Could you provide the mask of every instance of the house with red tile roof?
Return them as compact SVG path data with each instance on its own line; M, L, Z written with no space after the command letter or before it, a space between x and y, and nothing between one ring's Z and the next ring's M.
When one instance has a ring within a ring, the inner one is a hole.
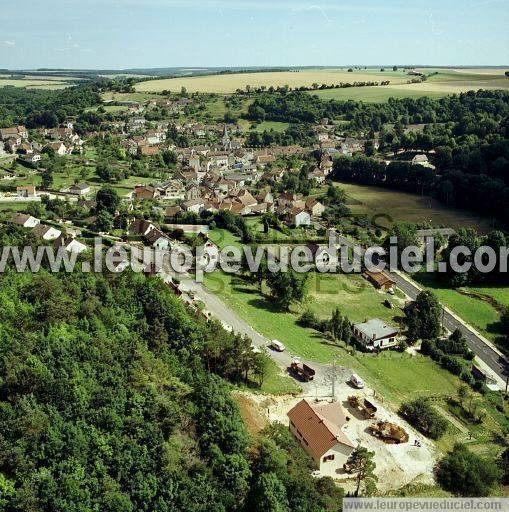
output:
M311 403L304 399L288 412L290 431L303 448L314 461L317 468L323 476L337 477L344 472L343 467L357 445L347 436L349 418L339 402L325 403Z

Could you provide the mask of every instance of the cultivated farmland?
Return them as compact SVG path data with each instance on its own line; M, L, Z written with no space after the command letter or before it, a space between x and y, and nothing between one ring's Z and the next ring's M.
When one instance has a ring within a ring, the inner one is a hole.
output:
M396 98L416 98L424 96L438 98L451 94L481 89L509 89L509 81L504 74L504 70L498 69L471 70L427 69L420 69L425 73L438 73L431 76L424 82L411 84L391 82L390 86L352 88L344 89L333 89L317 91L317 95L324 99L332 99L345 100L350 99L371 102L385 102L391 97Z
M0 75L0 88L5 86L22 87L32 89L48 89L52 90L65 88L69 86L74 82L80 80L75 77L51 76L36 76L12 77L9 75Z
M408 84L409 79L416 78L408 75L405 71L395 71L389 70L382 72L378 69L356 70L350 72L346 69L309 69L292 71L226 74L155 80L142 82L136 85L136 91L151 93L167 90L178 93L183 86L190 92L226 94L234 92L238 89L245 89L248 85L252 87L288 86L294 88L303 86L310 87L314 84L333 84L376 81L374 82L391 81L389 86L357 87L313 91L309 93L316 94L325 99L358 100L373 102L382 102L391 97L398 98L413 98L425 96L439 98L450 94L481 89L509 89L509 81L504 75L504 69L487 68L478 70L472 69L424 69L418 70L426 74L436 73L421 83Z
M239 89L244 89L248 85L252 87L288 86L293 88L303 86L310 87L315 83L320 84L333 84L372 81L382 81L389 80L393 83L404 84L408 79L407 74L402 71L395 72L391 71L381 72L377 70L361 70L350 72L345 69L308 69L296 71L246 73L212 75L147 81L136 84L136 90L146 92L159 92L163 90L169 90L173 92L179 92L183 86L190 92L212 93L223 94L232 93Z

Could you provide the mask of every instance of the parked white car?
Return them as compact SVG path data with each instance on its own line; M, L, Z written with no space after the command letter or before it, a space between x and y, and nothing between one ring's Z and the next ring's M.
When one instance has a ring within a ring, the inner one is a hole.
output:
M364 388L365 385L363 380L356 374L352 374L349 380L349 381L355 388L360 389Z
M270 347L274 350L279 352L283 352L285 351L285 347L283 343L282 343L278 340L272 340L270 344Z

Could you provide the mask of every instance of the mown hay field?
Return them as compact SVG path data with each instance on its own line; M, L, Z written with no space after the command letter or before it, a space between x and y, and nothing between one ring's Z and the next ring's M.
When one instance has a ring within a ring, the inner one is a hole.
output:
M405 221L436 226L445 226L457 229L463 227L473 227L482 232L488 231L491 226L490 219L484 218L473 212L448 207L428 196L423 196L377 187L358 185L349 183L335 182L336 186L344 189L349 199L348 205L353 214L366 215L372 219L376 217L379 225L389 228L394 222Z

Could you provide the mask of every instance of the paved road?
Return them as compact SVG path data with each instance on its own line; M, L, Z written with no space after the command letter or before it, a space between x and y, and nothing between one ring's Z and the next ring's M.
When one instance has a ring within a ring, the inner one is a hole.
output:
M444 309L443 323L444 327L450 331L454 331L457 327L464 335L469 347L476 355L481 360L503 380L505 381L509 373L509 362L496 351L489 346L484 340L475 333L463 322L459 320ZM414 301L421 290L416 286L396 273L386 272L395 281L397 286ZM354 247L355 243L336 232L336 242L349 247Z
M270 340L256 331L234 311L222 301L213 293L209 292L201 283L197 283L192 276L187 277L179 274L178 278L183 289L191 291L195 298L203 302L212 316L231 326L234 332L246 335L251 339L254 345L260 348L267 348L267 351L271 358L282 368L288 368L294 358L288 351L282 352L277 352L268 347ZM337 379L344 379L351 374L351 370L337 366L334 370L332 365L320 364L299 358L300 361L307 363L316 371L315 380L318 382L325 382L331 379L334 371ZM299 382L303 390L312 394L315 389L314 383Z
M454 331L457 327L463 333L470 349L496 373L504 381L509 374L509 362L501 356L494 350L481 338L469 329L464 323L460 321L448 312L444 310L443 323L444 327L450 331ZM414 301L420 291L419 288L396 273L390 273L386 273L395 281L397 286L401 290Z
M213 315L232 327L235 332L245 334L251 338L257 347L267 347L270 341L257 332L214 294L207 291L200 283L196 283L192 278L178 275L180 282L193 291L196 297L204 302L207 308ZM501 356L463 322L444 310L443 323L445 328L452 332L457 328L463 333L469 347L476 355L483 362L504 381L509 375L509 362ZM419 288L396 273L387 272L395 282L398 287L409 297L414 300L420 292ZM288 367L291 362L292 356L286 352L282 353L273 352L269 348L270 356L282 367ZM312 361L312 367L322 374L330 372L331 365L318 365ZM340 235L336 235L338 243L350 246L355 244Z

